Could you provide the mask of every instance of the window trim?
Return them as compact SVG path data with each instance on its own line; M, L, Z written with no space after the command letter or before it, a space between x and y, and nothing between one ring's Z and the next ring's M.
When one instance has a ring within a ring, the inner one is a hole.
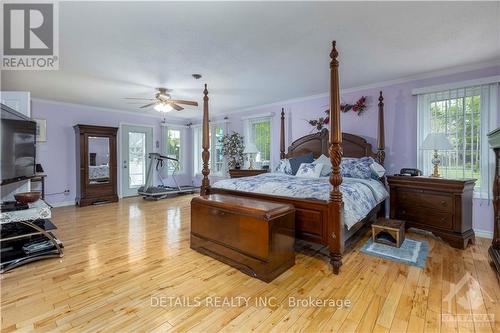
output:
M251 125L255 122L261 121L265 120L270 122L270 136L269 159L269 166L270 170L273 170L273 158L274 156L272 147L276 146L275 145L275 138L273 135L274 115L273 111L268 113L262 113L254 115L242 117L241 119L244 121L243 127L244 133L244 140L245 146L249 141L251 130Z
M183 125L172 124L162 123L161 125L163 134L162 139L162 146L161 150L163 155L168 155L167 149L168 129L176 130L180 130L180 141L179 158L181 167L177 172L176 170L175 176L183 176L188 174L188 171L186 169L186 160L185 156L186 142L186 130L187 126ZM173 174L167 171L169 175Z
M419 148L426 134L430 132L430 122L431 116L425 113L429 110L430 104L435 100L431 99L431 95L444 94L452 90L463 90L466 97L468 89L479 89L479 93L481 98L480 107L480 121L481 125L479 130L480 140L480 147L478 153L480 157L480 166L481 187L474 187L474 198L483 199L487 198L491 200L492 186L492 182L494 171L494 158L492 150L489 148L486 134L493 129L498 127L498 120L496 111L500 103L500 76L496 76L481 79L465 81L446 85L442 85L412 90L412 93L418 92L417 101L417 168L423 168L426 164L423 151ZM430 91L432 87L439 88L438 90ZM457 98L460 96L452 96L447 99ZM473 86L464 84L475 83ZM486 97L486 102L482 100Z
M195 124L191 125L193 145L193 161L192 165L193 169L192 173L193 177L198 177L202 175L200 171L196 170L199 162L202 169L202 146L198 147L199 141L203 140L202 139L202 124ZM226 135L228 131L228 120L221 120L219 121L209 122L209 130L211 134L210 136L212 139L210 143L210 162L215 154L214 150L215 148L215 137L214 132L215 128L219 126L223 128L223 135ZM221 171L215 172L210 167L210 175L218 177L224 177L227 173L225 162ZM199 133L200 137L200 140L196 140L196 133Z

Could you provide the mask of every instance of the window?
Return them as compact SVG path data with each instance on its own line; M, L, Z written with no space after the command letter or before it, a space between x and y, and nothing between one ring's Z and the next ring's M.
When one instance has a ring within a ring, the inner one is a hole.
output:
M270 165L271 161L271 116L266 116L264 117L252 118L246 119L245 132L245 143L249 142L253 142L256 146L259 152L255 157L255 161L258 168L264 165Z
M170 127L166 127L165 152L166 156L173 158L178 159L179 162L171 161L166 162L165 168L167 169L169 175L174 172L178 173L182 172L183 168L182 154L183 152L182 146L183 134L183 130L180 128Z
M493 85L475 86L419 95L418 100L419 118L418 143L418 166L423 170L424 174L430 174L432 166L431 161L433 151L423 151L419 149L423 140L428 133L445 133L453 146L452 150L439 152L441 157L440 173L446 178L473 178L477 179L475 187L476 197L488 193L491 176L490 166L491 162L486 135L494 125L494 109L492 102L496 103L496 99L498 95L498 84Z
M224 159L222 153L222 147L221 140L226 131L226 123L216 123L214 124L210 124L209 141L210 139L210 155L209 164L210 174L222 176L225 172ZM203 165L202 160L202 126L193 127L193 140L194 144L193 159L194 163L193 168L193 172L195 176L201 174Z

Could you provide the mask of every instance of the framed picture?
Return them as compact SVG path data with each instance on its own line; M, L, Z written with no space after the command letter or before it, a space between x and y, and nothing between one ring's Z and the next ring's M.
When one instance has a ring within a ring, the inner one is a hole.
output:
M34 119L34 120L36 123L36 142L46 142L46 119Z

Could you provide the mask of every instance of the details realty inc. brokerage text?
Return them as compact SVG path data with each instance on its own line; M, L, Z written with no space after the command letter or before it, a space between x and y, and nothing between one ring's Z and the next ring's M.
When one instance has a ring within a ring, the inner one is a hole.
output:
M275 297L257 297L235 296L230 297L220 296L193 297L179 296L165 296L151 296L151 307L205 307L220 308L243 307L280 307L280 306L292 308L299 307L305 307L309 308L313 307L336 308L348 308L352 305L350 299L336 299L330 298L324 299L309 297L298 297L290 296L282 300Z

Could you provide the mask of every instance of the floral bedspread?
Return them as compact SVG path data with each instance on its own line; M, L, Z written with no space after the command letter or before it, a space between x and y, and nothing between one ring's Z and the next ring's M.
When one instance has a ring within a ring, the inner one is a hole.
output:
M211 186L216 188L281 196L287 197L328 201L331 188L328 177L312 178L299 177L280 173L267 173L256 176L230 179L220 180ZM378 204L388 197L388 193L383 184L379 180L369 179L350 178L344 177L340 188L343 195L344 207L343 215L344 217L344 223L348 229L362 219Z

